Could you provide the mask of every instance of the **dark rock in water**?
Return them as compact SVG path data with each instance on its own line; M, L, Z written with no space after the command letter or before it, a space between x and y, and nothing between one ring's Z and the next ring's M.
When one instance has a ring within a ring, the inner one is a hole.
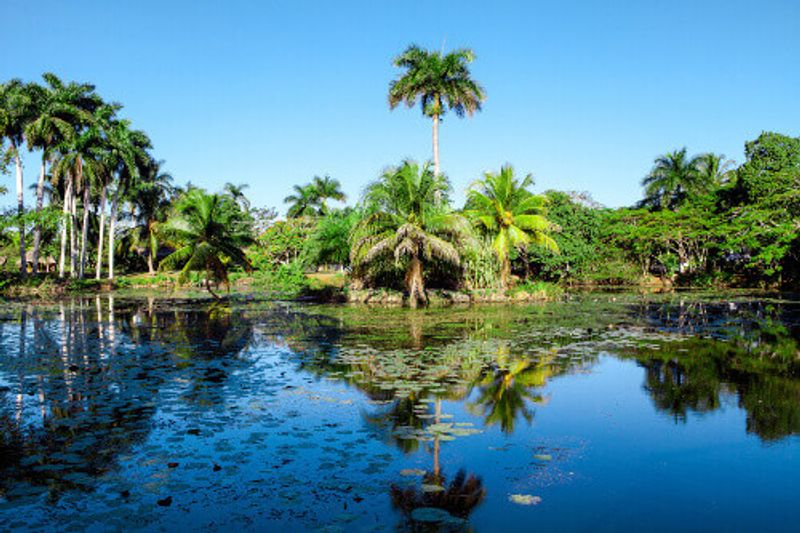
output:
M172 498L173 497L169 496L163 499L157 500L158 505L163 507L167 507L171 506L172 502Z
M215 463L213 467L213 471L216 472L221 470L222 468L221 466Z
M122 490L124 491L121 491L120 495L122 498L126 498L126 499L130 497L130 491L126 490Z
M200 429L194 428L187 430L187 433L191 435L199 436L200 434Z

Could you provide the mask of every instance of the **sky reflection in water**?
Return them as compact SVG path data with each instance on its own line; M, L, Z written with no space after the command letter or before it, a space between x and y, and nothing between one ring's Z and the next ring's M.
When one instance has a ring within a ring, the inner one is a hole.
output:
M293 305L243 301L217 305L194 300L89 298L39 306L10 306L0 319L0 529L44 529L69 525L82 530L209 528L215 529L361 531L412 529L439 531L622 529L671 530L791 530L800 520L796 497L800 492L800 365L797 358L800 306L791 303L748 299L716 301L696 296L651 298L590 295L564 304L418 311Z

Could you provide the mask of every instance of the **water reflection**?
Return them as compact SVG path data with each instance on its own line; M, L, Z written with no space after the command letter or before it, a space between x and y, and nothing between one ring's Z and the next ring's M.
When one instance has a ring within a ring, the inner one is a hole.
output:
M92 491L92 479L117 468L117 459L147 439L163 384L175 380L190 380L196 383L189 399L211 403L221 400L215 391L225 378L226 358L234 357L246 348L252 335L252 327L240 319L238 312L218 307L169 311L157 309L152 301L116 306L113 297L102 299L98 297L94 301L78 299L60 303L54 308L20 307L13 317L17 328L4 321L0 339L5 357L0 357L0 392L5 392L0 403L0 458L0 491L8 500L45 492L53 503L64 492L72 490ZM213 360L213 364L194 365L196 359Z
M317 448L333 454L354 431L365 436L351 441L369 449L358 453L426 461L411 469L366 468L364 486L377 486L385 504L397 510L401 528L460 528L493 497L506 502L508 494L488 483L492 467L485 458L468 457L447 463L448 451L463 449L464 439L480 439L493 432L504 440L536 430L553 392L551 385L564 376L587 373L608 355L641 366L643 398L680 425L733 403L746 413L746 431L768 442L800 434L800 368L798 346L800 316L798 306L760 301L725 302L632 300L619 302L589 300L548 306L409 311L318 307L235 301L224 304L184 300L102 298L65 300L49 306L17 305L0 318L0 497L9 502L44 498L53 504L66 494L99 491L98 481L151 453L153 433L165 427L178 428L159 442L160 449L174 443L195 452L216 432L230 439L214 448L235 466L256 448L277 462L263 478L293 490L307 481L323 492L348 491L358 476L349 466L361 456L344 455L325 483L303 478L305 470L279 476L279 469L305 461L315 466ZM334 407L310 407L330 389L350 391L360 402L353 416L337 418ZM316 517L309 501L289 493L288 504ZM303 419L319 412L333 419L311 428ZM259 494L275 506L272 486ZM243 427L252 432L246 439L237 432ZM198 440L185 444L186 430Z

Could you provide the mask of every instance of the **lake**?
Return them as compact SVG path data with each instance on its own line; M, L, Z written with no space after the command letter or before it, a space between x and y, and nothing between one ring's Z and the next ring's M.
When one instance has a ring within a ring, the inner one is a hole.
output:
M105 296L70 299L42 305L5 303L0 315L0 530L157 530L194 529L264 531L622 531L797 531L800 527L800 303L785 295L587 294L555 303L413 310L271 302L241 297L221 304L206 300Z

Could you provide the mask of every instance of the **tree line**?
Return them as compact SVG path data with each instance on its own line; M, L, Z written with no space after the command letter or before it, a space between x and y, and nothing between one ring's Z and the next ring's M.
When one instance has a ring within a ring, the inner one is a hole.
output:
M179 281L191 280L195 271L209 290L229 281L229 272L261 279L264 286L306 285L305 271L334 266L347 271L350 287L394 288L403 291L412 305L425 304L429 288L506 291L512 287L542 281L576 284L633 284L649 279L692 285L792 286L798 282L800 139L768 131L745 145L745 162L740 165L714 152L690 155L686 147L658 156L642 183L644 198L631 208L608 209L599 205L586 193L550 191L534 195L532 174L518 175L509 164L472 182L463 206L452 205L450 181L439 165L439 125L446 112L465 117L481 110L487 91L471 77L469 66L476 56L471 50L429 51L413 45L393 60L400 73L388 88L388 107L419 105L422 115L432 120L432 163L406 160L385 169L354 206L340 206L346 199L339 181L325 174L295 187L286 199L287 219L276 222L276 210L252 207L241 185L228 184L215 194L190 185L178 188L162 163L152 156L150 138L121 116L122 105L103 101L91 84L65 82L49 72L40 84L11 80L0 85L0 136L3 148L3 169L16 177L17 208L0 216L0 239L7 271L15 267L9 249L19 258L19 277L37 273L42 267L59 277L85 278L93 266L95 279L113 279L120 266L125 272L179 270ZM40 155L41 163L34 186L35 206L26 206L22 150Z

